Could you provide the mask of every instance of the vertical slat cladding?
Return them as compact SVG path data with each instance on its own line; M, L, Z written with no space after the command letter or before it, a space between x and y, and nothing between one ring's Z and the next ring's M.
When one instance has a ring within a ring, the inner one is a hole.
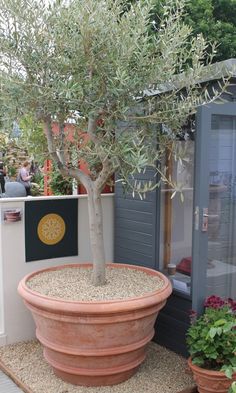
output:
M153 268L156 268L156 254L155 250L156 244L156 191L148 193L143 201L138 196L126 195L123 192L122 186L119 182L116 184L115 199L115 261L117 262L135 264ZM153 177L155 172L151 169L147 169L146 173L142 175L137 175L138 179L152 180L157 181Z

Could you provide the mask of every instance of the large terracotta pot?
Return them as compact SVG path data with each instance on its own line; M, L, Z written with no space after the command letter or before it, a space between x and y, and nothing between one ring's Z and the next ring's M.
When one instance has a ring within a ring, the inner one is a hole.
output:
M121 382L131 377L145 358L147 345L154 335L154 324L158 313L173 290L169 281L162 273L146 268L119 264L111 264L114 268L127 267L144 271L148 274L160 276L164 282L163 288L153 292L148 293L141 297L120 300L89 302L81 301L64 301L60 299L45 296L31 290L26 284L28 279L41 272L69 267L91 267L90 263L81 265L67 265L41 270L28 275L21 280L18 289L19 293L23 298L26 305L32 313L36 324L36 336L44 347L44 356L53 368L55 374L64 380L74 384L89 386L113 385Z
M215 371L202 368L199 367L193 364L190 358L188 360L188 364L193 373L193 376L195 381L197 385L198 391L200 393L228 393L229 388L233 381L226 377L225 373L220 371ZM232 380L236 380L236 374L235 373Z

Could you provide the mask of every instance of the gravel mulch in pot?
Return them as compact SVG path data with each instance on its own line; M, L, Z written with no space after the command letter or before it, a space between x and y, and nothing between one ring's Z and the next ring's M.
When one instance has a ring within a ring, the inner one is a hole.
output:
M28 392L37 393L135 393L175 393L180 392L193 393L195 389L190 389L194 384L187 367L187 363L185 359L166 349L152 342L149 344L147 358L145 362L140 367L136 375L127 381L118 385L105 387L93 387L89 388L71 385L62 381L55 376L51 368L44 360L41 346L37 340L0 347L0 360L5 367L21 382L23 387L26 386L29 388Z
M93 301L116 300L126 299L132 297L139 297L146 293L154 291L163 288L164 282L160 277L150 275L142 271L129 268L114 268L110 266L106 268L106 285L95 287L92 283L91 274L92 276L92 268L74 267L67 267L62 269L46 271L35 275L27 281L27 285L30 289L46 296L75 301Z

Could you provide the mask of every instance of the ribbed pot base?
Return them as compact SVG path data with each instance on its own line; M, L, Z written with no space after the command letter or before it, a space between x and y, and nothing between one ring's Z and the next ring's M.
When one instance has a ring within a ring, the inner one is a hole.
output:
M128 353L108 355L100 357L91 356L85 357L67 355L69 354L58 353L47 348L44 348L44 355L45 359L52 367L56 375L65 381L76 385L87 386L105 386L118 384L125 381L135 374L139 366L144 360L146 356L146 345L138 349Z
M53 370L56 376L60 378L64 381L75 385L90 387L105 386L110 386L118 384L124 382L130 378L136 373L137 369L138 368L136 368L132 370L113 375L107 376L109 375L97 376L85 376L81 375L69 374L67 373L53 368Z

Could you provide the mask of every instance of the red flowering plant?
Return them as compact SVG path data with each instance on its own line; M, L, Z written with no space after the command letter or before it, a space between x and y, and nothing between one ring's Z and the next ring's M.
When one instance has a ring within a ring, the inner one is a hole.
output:
M214 295L206 298L204 305L204 313L199 318L193 310L190 314L191 325L187 332L187 346L192 359L192 363L200 367L212 370L220 371L224 371L228 378L233 378L233 375L236 371L236 301L230 298L225 300L220 297ZM235 385L234 381L230 390L234 392Z

